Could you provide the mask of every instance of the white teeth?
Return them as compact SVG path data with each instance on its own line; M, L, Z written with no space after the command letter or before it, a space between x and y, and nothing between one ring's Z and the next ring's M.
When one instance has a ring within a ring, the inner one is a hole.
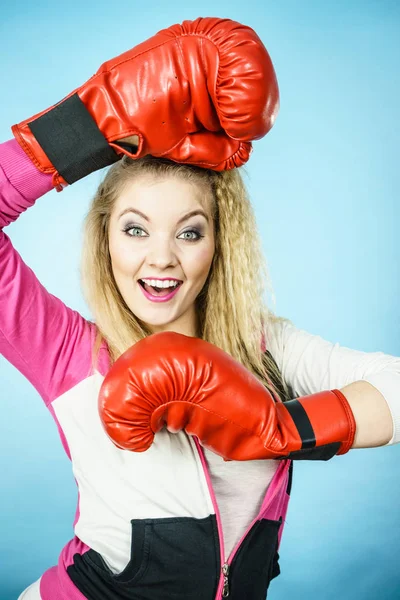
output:
M151 286L160 288L175 287L179 284L179 282L171 280L159 281L155 280L144 279L140 280Z

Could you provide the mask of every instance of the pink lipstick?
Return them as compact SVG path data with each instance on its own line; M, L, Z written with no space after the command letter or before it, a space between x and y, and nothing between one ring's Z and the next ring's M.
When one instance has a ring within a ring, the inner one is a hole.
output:
M138 284L146 298L151 301L154 302L166 302L170 300L178 291L181 286L181 283L168 294L164 296L157 296L150 293L146 291L139 281L138 280Z

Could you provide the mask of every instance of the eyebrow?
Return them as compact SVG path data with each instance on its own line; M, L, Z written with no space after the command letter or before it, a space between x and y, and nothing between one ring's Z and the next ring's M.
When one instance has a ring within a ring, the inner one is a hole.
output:
M199 209L195 209L187 213L182 217L178 220L177 224L179 224L193 216L200 215L204 216L208 223L209 222L209 218L207 214L203 210ZM124 215L130 212L135 213L142 217L142 218L148 222L150 222L149 217L142 212L137 209L130 207L125 209L119 214L118 219L119 219Z

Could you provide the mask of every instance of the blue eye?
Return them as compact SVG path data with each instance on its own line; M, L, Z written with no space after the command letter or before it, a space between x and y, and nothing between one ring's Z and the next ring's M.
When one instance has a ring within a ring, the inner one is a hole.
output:
M205 236L201 235L199 231L195 229L190 229L192 230L188 230L182 233L181 235L185 235L187 234L194 233L196 236L196 238L185 238L186 241L197 241Z
M129 234L128 232L133 230L144 231L141 227L129 225L127 225L123 230L125 234L129 236L130 237L143 237L142 235L138 236Z
M187 234L195 234L196 237L195 237L187 238L189 237L184 238L185 241L194 242L198 241L199 240L205 236L201 235L199 231L196 229L192 229L184 231L181 235L182 236L183 236ZM137 235L129 233L130 232L135 230L138 231L144 232L144 231L140 226L136 226L131 224L128 224L123 230L123 231L127 236L132 237L146 237L142 235Z

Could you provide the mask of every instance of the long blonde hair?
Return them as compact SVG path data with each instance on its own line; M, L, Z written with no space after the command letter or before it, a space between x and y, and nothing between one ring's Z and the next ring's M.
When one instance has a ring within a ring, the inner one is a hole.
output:
M118 196L128 182L145 175L163 178L167 176L178 177L201 187L211 199L215 231L215 253L207 280L196 300L199 329L199 337L219 347L241 363L269 389L278 393L282 400L288 400L290 393L275 362L270 354L261 350L261 338L266 338L269 326L278 321L289 321L275 315L266 305L263 297L266 290L272 291L266 263L263 256L254 213L239 169L218 172L187 165L178 164L168 160L147 156L138 160L132 160L126 157L111 166L95 194L84 222L81 276L83 292L97 327L97 336L93 351L93 366L97 364L98 353L103 340L107 343L112 363L131 346L151 333L144 323L138 320L128 307L117 286L113 275L108 245L108 234L111 212Z

